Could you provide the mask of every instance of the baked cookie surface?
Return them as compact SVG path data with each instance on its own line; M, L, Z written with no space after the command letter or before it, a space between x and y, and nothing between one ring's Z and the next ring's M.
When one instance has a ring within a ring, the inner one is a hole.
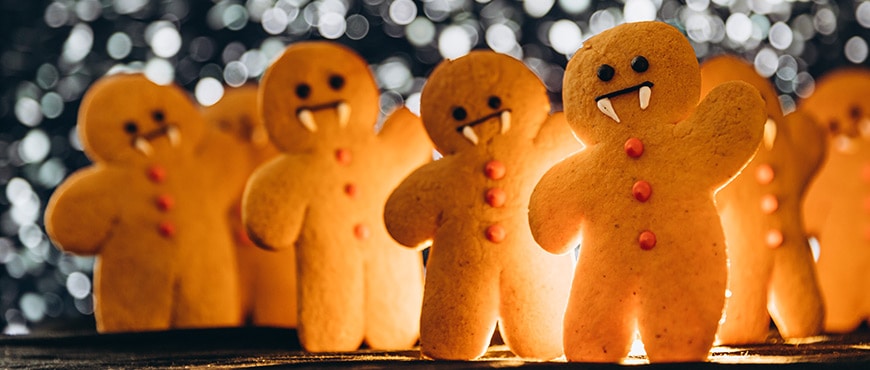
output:
M565 113L573 131L588 147L551 168L532 192L528 218L536 241L546 250L561 254L583 240L565 319L565 353L569 361L616 362L627 356L637 328L651 362L705 360L712 344L724 303L726 282L726 259L724 238L713 200L713 192L739 172L751 157L760 141L765 114L759 91L740 81L720 85L698 104L700 82L699 69L692 47L678 30L661 22L639 22L617 26L585 41L567 65L563 87Z

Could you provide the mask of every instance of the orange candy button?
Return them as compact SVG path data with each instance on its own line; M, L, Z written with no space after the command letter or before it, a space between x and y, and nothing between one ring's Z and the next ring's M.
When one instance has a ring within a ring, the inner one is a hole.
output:
M764 185L769 184L773 181L774 177L774 171L769 164L762 164L757 167L756 172L756 179L760 184Z
M157 183L161 183L165 180L166 176L166 170L162 166L156 165L152 165L154 166L149 167L147 171L147 175L149 179L153 182Z
M505 239L506 235L506 231L502 225L498 224L495 224L488 227L485 232L486 238L490 241L494 243L499 243Z
M491 206L496 208L501 207L505 204L506 200L506 193L503 189L499 188L492 188L486 191L486 200L487 204Z
M772 229L767 232L765 239L766 244L771 248L776 248L782 245L783 241L783 235L780 230L776 229Z
M351 155L350 150L346 149L341 148L343 149L338 149L335 151L335 155L336 159L339 164L346 165L350 163L351 159Z
M169 195L165 194L157 197L155 201L157 208L162 211L167 211L171 210L174 206L174 199Z
M169 238L175 235L176 231L175 225L172 223L168 221L163 221L165 222L161 222L158 226L158 230L161 235L165 237Z
M778 208L778 200L775 195L768 194L761 197L761 209L763 213L767 214L771 214L775 212Z
M354 234L357 239L361 240L365 240L369 238L370 236L370 232L369 228L365 225L361 224L357 224L354 228Z
M498 180L504 177L506 173L506 169L504 164L497 160L493 160L486 163L484 170L485 175L489 178L494 180Z
M644 151L644 146L642 142L637 138L632 137L627 140L624 145L625 152L629 157L636 158L640 157Z
M349 183L345 185L344 190L345 194L351 198L355 198L358 192L358 189L356 185L352 183Z
M638 238L638 241L641 249L646 250L650 250L654 248L657 242L655 234L648 230L644 230L646 231L641 232Z
M632 188L632 192L634 196L638 201L643 202L647 201L651 195L651 185L647 182L642 180L635 183Z

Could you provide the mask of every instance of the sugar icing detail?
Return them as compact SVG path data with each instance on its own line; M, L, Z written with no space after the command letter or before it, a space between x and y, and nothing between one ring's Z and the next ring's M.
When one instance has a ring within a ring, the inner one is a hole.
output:
M639 234L638 238L638 242L641 249L646 250L650 250L654 248L657 242L656 235L652 231L648 230L644 230Z
M642 141L638 138L632 137L627 140L624 145L624 149L626 153L629 157L635 158L639 158L643 154L644 150L644 146Z

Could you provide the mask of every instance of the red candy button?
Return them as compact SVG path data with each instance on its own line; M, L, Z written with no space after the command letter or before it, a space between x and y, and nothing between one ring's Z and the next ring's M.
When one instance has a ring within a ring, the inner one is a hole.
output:
M335 152L335 156L338 163L344 165L346 165L350 163L351 159L351 154L349 150L347 149L337 149Z
M647 182L642 180L635 183L632 188L632 192L634 196L638 201L643 202L647 201L651 195L651 185Z
M505 204L506 198L506 193L503 189L499 188L492 188L487 191L485 196L487 204L491 206L496 208L501 207Z
M484 170L485 175L489 178L495 180L499 180L505 176L506 170L505 165L501 162L497 160L493 160L486 163Z
M783 235L780 230L774 229L768 231L766 235L765 240L769 248L776 248L782 245L783 241Z
M756 172L756 179L760 184L764 185L769 184L773 181L774 177L774 172L772 168L769 164L762 164L757 167Z
M161 235L165 237L169 238L175 235L176 231L175 225L168 221L163 221L165 222L161 222L158 226L158 230Z
M358 192L358 189L356 185L352 183L349 183L345 185L344 190L345 194L351 198L355 198Z
M494 243L499 243L505 239L506 235L506 231L503 226L499 224L495 224L488 227L485 232L485 235L488 240Z
M147 173L148 178L153 182L157 183L161 183L165 180L166 176L166 169L159 165L155 165L148 168Z
M157 197L155 201L157 208L162 211L167 211L171 210L174 206L174 199L169 195L165 194Z
M354 234L357 239L361 240L365 240L369 238L370 236L370 232L369 228L365 225L361 224L357 224L354 228Z
M624 145L624 149L626 153L629 157L636 158L640 157L644 151L644 146L642 142L637 138L632 137L627 140Z
M775 212L778 208L778 200L775 195L770 194L766 194L761 199L761 209L763 213L767 214L771 214Z
M650 250L655 247L657 241L654 233L648 230L644 230L646 231L641 232L638 238L638 241L641 249L646 250Z

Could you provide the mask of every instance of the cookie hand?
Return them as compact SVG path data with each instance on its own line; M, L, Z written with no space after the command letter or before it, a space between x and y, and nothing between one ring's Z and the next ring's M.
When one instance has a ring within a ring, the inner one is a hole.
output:
M242 221L252 241L259 246L266 249L279 250L292 247L299 236L306 214L305 191L294 190L302 182L298 179L294 181L286 175L290 158L286 156L281 156L259 168L251 177L243 195L242 212Z
M439 181L442 177L437 174L446 172L445 166L449 166L450 158L446 158L428 164L418 169L405 179L392 193L386 203L384 211L384 220L388 231L395 240L405 246L424 249L433 238L442 222L441 218L443 212L441 208L442 200L457 189L450 189Z
M578 162L576 155L559 163L548 171L536 186L531 196L529 207L529 221L532 234L536 242L544 249L553 254L562 254L567 252L578 245L581 237L582 217L582 207L577 204L573 183L565 180L572 177L572 169L583 168Z
M709 186L716 190L736 176L754 155L762 138L764 122L766 121L765 105L758 90L747 83L739 81L731 81L722 84L713 89L699 105L690 117L676 125L674 131L675 136L685 141L686 155L682 160L686 163L687 171L705 175L698 177L710 179Z
M56 190L46 207L45 220L46 231L53 242L64 251L80 255L92 255L99 254L104 244L111 236L112 230L119 221L118 210L114 198L108 195L113 193L104 184L113 182L107 181L105 174L100 172L104 168L96 167L90 167L73 174Z
M548 117L540 129L534 140L537 147L551 154L555 160L560 160L582 149L584 146L576 137L568 125L564 112L556 112Z

